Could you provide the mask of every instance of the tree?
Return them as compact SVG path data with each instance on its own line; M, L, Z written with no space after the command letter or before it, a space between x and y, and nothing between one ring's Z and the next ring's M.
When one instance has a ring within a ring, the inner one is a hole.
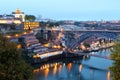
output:
M17 49L17 45L14 43L10 42L4 37L0 34L0 79L3 80L31 80L32 78L33 71L31 67L26 63L25 62L22 58L21 56L21 52Z
M110 69L112 72L112 80L120 80L120 41L119 39L117 43L116 41L116 44L113 48L112 52L110 56L112 60L114 60L113 64L110 68Z
M35 21L36 17L33 15L25 15L25 21Z

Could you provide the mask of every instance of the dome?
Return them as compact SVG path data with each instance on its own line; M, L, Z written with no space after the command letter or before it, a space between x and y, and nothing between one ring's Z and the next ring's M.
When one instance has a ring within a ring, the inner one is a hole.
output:
M14 13L13 11L12 14L23 14L25 13L20 10L21 9L16 9Z

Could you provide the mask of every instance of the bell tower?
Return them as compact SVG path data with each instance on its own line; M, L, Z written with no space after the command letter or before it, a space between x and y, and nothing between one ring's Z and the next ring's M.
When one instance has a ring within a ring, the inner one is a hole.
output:
M20 18L24 23L24 16L25 18L24 12L23 12L19 9L17 9L13 12L12 13L15 17L16 18Z

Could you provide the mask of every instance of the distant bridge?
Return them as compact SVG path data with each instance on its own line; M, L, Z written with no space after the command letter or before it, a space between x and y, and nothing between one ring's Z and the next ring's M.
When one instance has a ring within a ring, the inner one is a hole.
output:
M117 40L118 36L120 35L120 31L104 30L87 30L83 31L65 31L66 43L68 49L73 49L78 46L80 46L78 45L86 39L92 36L98 36L107 38L113 40ZM71 41L69 35L69 34L71 33L79 36L75 36Z
M117 40L117 39L120 34L120 30L63 30L64 35L65 33L66 45L68 49L74 49L76 47L82 42L86 39L92 36L98 36L107 38L113 40ZM41 29L36 29L34 32L35 34L39 32L40 32ZM58 33L62 31L60 30L50 30L52 29L46 31L56 31ZM70 34L73 38L71 40L70 36ZM74 35L71 35L72 34Z

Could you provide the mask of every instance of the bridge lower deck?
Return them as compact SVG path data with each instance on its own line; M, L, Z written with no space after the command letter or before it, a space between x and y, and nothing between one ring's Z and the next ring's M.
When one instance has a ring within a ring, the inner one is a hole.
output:
M92 56L102 58L107 59L111 59L110 56L103 56L96 54L84 53L77 51L78 52L73 52L70 54L76 54L84 56Z

